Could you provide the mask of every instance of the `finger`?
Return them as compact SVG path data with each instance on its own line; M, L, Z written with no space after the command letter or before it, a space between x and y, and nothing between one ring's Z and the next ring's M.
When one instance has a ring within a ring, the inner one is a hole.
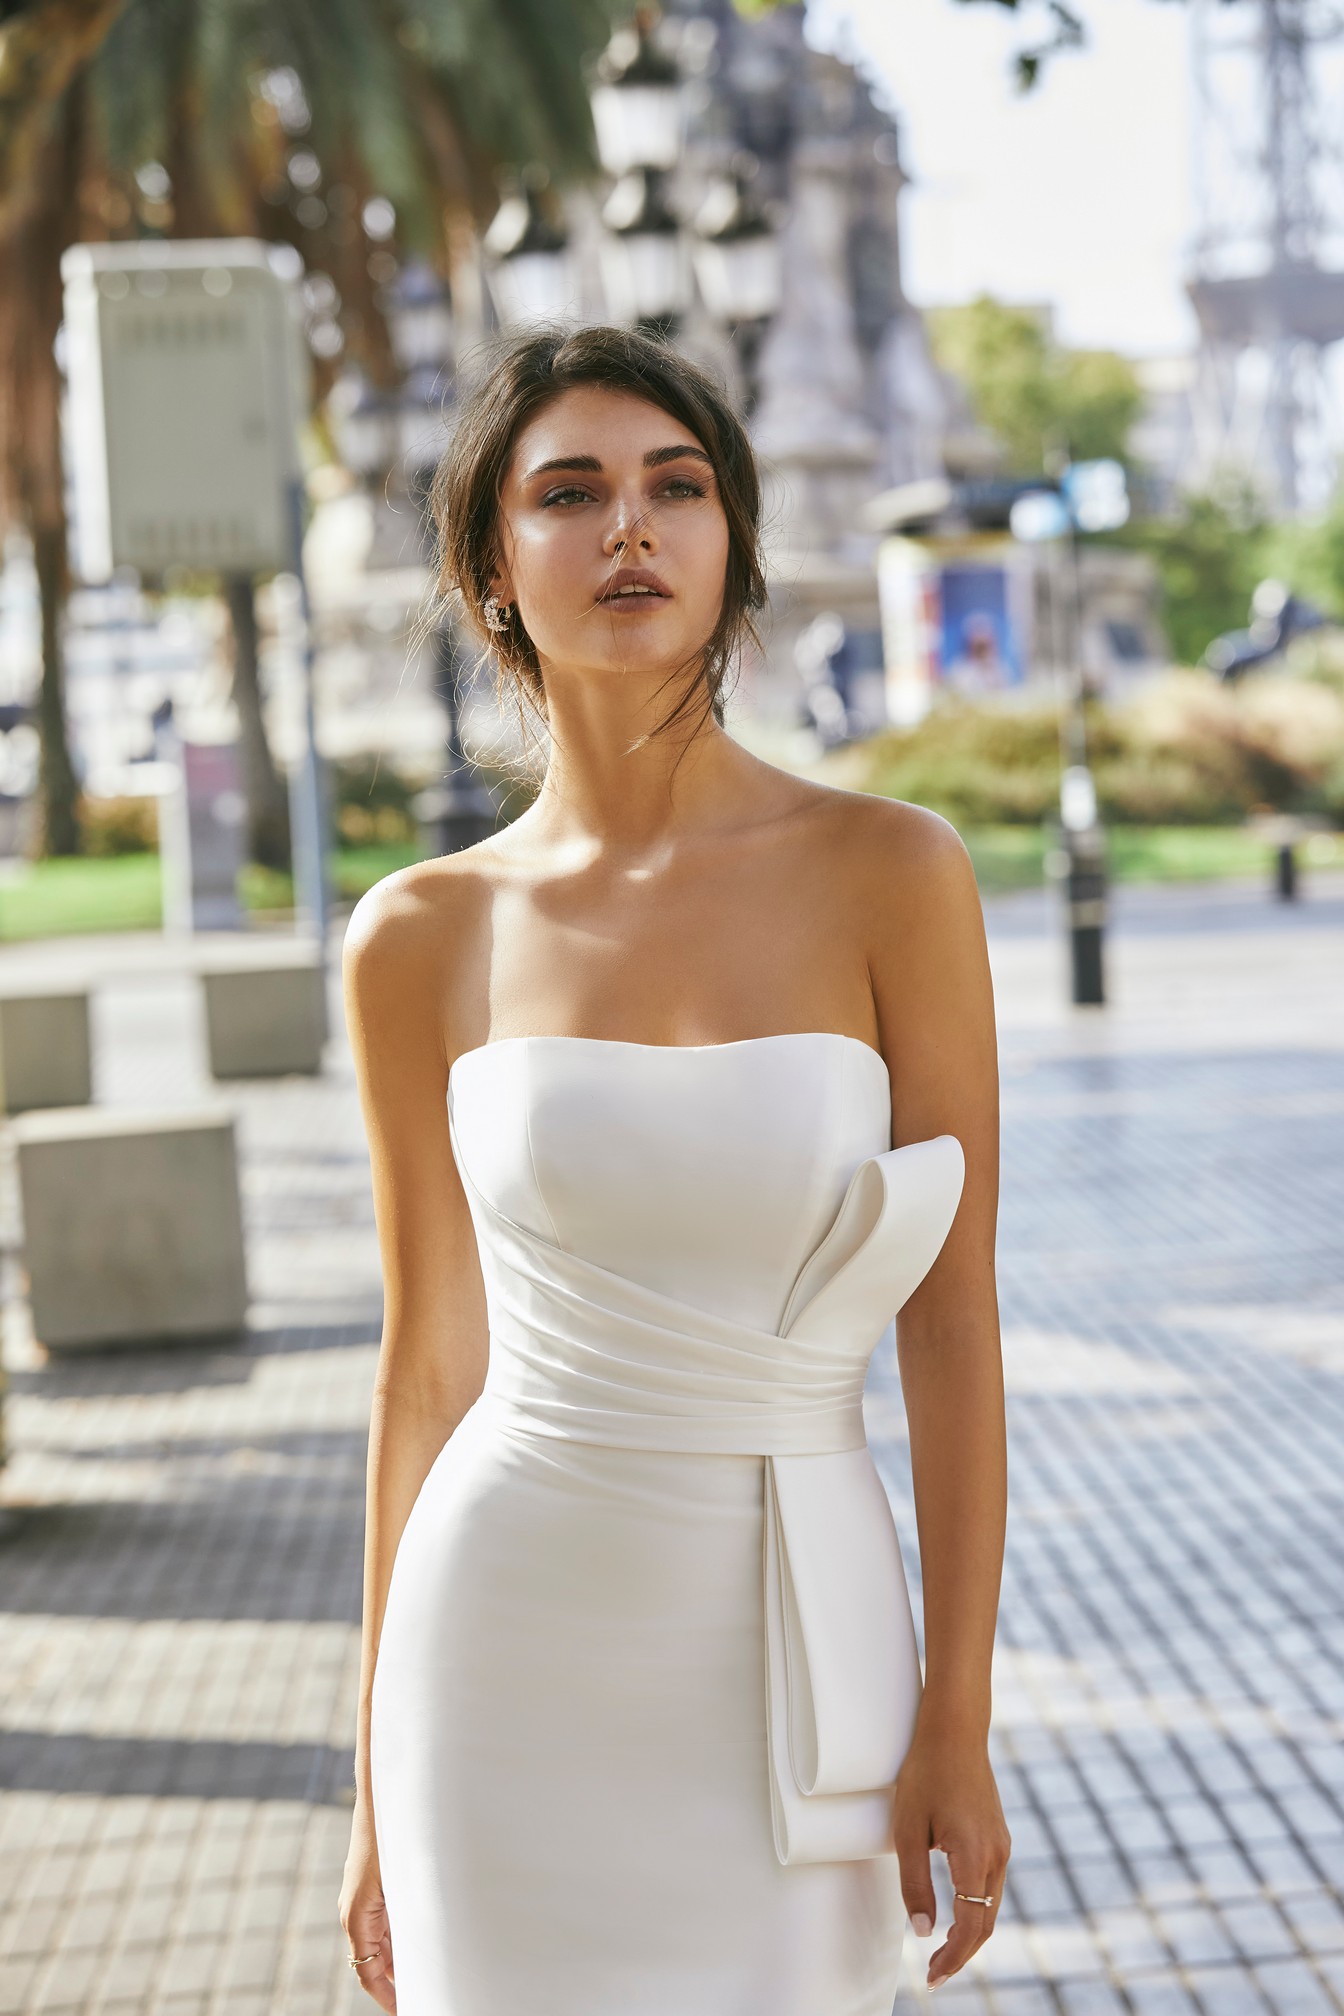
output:
M360 1986L381 2009L390 2012L395 2012L395 1993L393 1981L385 1959L380 1952L378 1957L353 1969Z
M926 1937L932 1933L936 1921L937 1901L932 1878L929 1843L912 1836L908 1836L896 1842L903 1900L913 1929L917 1936Z
M959 1883L954 1877L955 1891L967 1891L967 1895L953 1895L953 1924L943 1945L931 1956L928 1975L930 1985L958 1971L991 1934L1000 1902L1000 1892L990 1877L981 1884ZM993 1898L991 1906L971 1900L986 1896Z

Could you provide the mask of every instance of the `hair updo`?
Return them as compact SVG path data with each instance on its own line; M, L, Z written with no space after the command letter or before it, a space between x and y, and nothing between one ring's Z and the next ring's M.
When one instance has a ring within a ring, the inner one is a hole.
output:
M633 395L663 410L689 430L710 457L728 526L729 546L721 608L715 627L693 662L670 675L690 674L679 700L652 732L662 733L702 701L699 727L710 713L723 724L723 685L746 639L759 644L754 619L768 595L760 540L761 488L754 453L743 425L714 379L665 343L627 329L601 325L533 328L498 345L465 401L429 489L429 506L435 534L435 600L453 599L494 657L501 691L511 690L524 720L529 704L544 721L547 707L539 661L515 606L503 630L488 628L484 608L499 560L500 493L519 432L536 413L566 390L593 386Z

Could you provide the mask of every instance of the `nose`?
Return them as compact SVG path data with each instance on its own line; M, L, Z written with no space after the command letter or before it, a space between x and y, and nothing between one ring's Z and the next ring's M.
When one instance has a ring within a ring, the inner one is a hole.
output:
M657 541L652 515L642 497L620 497L616 501L614 513L604 540L604 552L610 557L621 561L631 550L646 554L656 551Z

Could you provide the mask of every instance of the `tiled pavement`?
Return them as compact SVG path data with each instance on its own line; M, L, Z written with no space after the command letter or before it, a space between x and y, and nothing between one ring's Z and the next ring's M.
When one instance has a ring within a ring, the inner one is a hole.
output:
M992 930L1003 1045L1005 1137L1001 1269L1011 1424L1011 1523L996 1673L994 1750L1015 1850L998 1931L981 1956L931 2000L951 2016L1163 2016L1344 2011L1344 1240L1344 886L1316 886L1297 911L1273 908L1254 890L1124 896L1106 1012L1065 1008L1053 916L1032 896L993 906ZM239 1112L254 1310L249 1336L232 1349L131 1353L45 1366L27 1342L13 1256L4 1283L12 1459L1 1492L13 1509L0 1551L0 2015L327 2016L358 2007L333 1909L346 1835L364 1430L377 1324L377 1262L348 1059L336 1042L325 1079L231 1092ZM137 1105L191 1101L204 1091L197 1000L152 945L112 945L97 1008L100 1099ZM875 1370L869 1419L896 1501L913 1582L918 1570L898 1396L889 1361ZM911 1940L899 2011L913 2016L929 1945ZM6 954L6 963L68 969L88 947Z

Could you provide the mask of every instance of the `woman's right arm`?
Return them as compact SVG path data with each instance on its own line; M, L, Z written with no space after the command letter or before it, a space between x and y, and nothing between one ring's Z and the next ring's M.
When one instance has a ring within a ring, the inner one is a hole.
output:
M430 1468L483 1387L488 1354L487 1312L473 1228L450 1146L446 1100L454 1001L467 958L453 956L455 986L445 973L446 953L465 955L471 905L469 880L436 862L380 885L355 907L343 947L343 978L346 1018L368 1143L384 1294L383 1330L372 1403L368 1464L362 1645L356 1740L355 1812L339 1912L354 1955L380 1955L356 1972L379 2007L395 2010L391 1949L379 1875L369 1764L369 1728L373 1681L390 1575L404 1527Z

